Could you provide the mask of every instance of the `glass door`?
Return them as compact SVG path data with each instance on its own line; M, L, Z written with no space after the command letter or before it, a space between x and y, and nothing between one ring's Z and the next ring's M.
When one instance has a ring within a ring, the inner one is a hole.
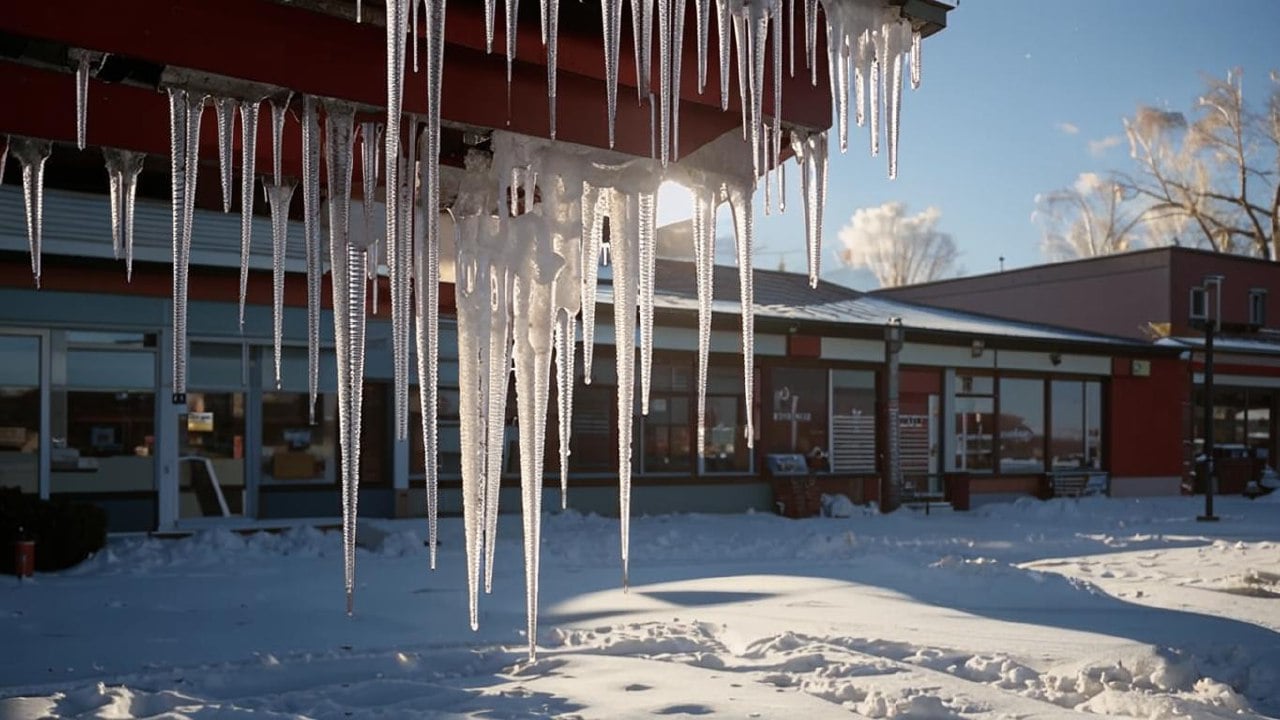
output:
M248 452L246 445L248 416L247 373L245 369L245 346L241 343L192 342L189 367L192 389L188 391L185 411L177 416L177 428L179 463L179 515L181 519L251 516L254 506L246 463Z

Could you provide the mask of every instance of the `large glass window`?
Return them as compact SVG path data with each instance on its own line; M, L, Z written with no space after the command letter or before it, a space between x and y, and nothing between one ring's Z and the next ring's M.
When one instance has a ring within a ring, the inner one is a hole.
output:
M0 335L0 488L17 487L23 492L35 494L39 491L40 395L40 337Z
M766 426L764 436L767 452L784 452L809 454L814 448L821 448L824 454L828 449L827 370L814 368L773 368L771 378L771 395L766 406Z
M1045 418L1044 395L1044 383L1041 379L1011 378L1001 378L999 385L999 455L1001 472L1010 474L1042 472L1044 468L1044 426Z
M700 453L700 472L709 473L751 472L752 467L752 457L746 450L744 397L740 368L709 367L708 372L705 408L704 445Z
M1051 415L1049 453L1050 459L1050 470L1097 469L1102 468L1101 433L1101 383L1094 381L1053 380L1051 384Z
M263 396L262 443L264 483L294 484L299 483L336 483L336 394L324 393L317 401L315 424L311 424L308 393L266 392Z
M954 447L956 469L974 472L992 472L994 468L994 435L997 430L997 421L995 414L994 379L986 376L956 375L954 425L957 440Z
M156 354L148 349L116 349L104 340L117 337L114 333L66 333L65 382L54 386L52 394L51 492L101 493L153 491L154 483ZM144 336L139 339L123 333L128 342L117 343L122 347L155 345ZM83 340L93 343L85 346L75 345L72 340Z
M690 403L692 385L691 368L686 364L655 364L652 369L649 414L638 419L642 427L642 446L643 450L641 472L648 473L689 472L692 466L692 451Z
M615 358L610 355L602 355L597 348L592 365L592 384L586 385L579 376L574 392L574 403L570 443L571 453L569 465L572 473L612 473L617 471L617 453L616 385Z
M832 444L830 455L830 470L840 473L874 474L876 470L876 397L875 375L874 371L834 370L831 374L831 388L832 406L831 410Z
M180 415L178 421L179 452L181 457L179 481L179 513L181 517L219 516L225 514L240 514L244 512L245 468L245 429L246 419L245 396L244 392L187 392L187 413ZM192 356L198 352L193 345Z

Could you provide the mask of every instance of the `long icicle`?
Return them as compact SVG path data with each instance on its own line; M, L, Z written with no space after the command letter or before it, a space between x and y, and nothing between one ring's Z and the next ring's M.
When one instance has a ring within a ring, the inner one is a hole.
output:
M651 385L654 321L654 304L656 248L656 201L654 192L640 192L637 196L637 213L638 296L640 325L639 332L641 344L640 362L641 366L640 380L641 386L641 414L648 416Z
M292 96L292 92L274 95L270 99L272 118L273 177L273 182L278 185L283 181L282 174L282 154L283 130L287 112Z
M274 361L273 388L278 391L282 385L282 372L283 300L289 209L296 184L292 181L287 181L283 184L267 186L267 195L270 207L272 226L273 296L272 300L273 314L273 355Z
M366 248L368 272L371 289L371 312L376 315L378 311L379 286L378 288L379 244L374 221L374 208L379 170L382 136L382 124L370 121L362 123L360 127L362 171L362 185L363 191L361 205L365 231L364 243Z
M603 219L599 210L601 199L609 193L584 182L582 197L582 235L583 241L581 298L583 322L583 374L584 384L591 385L595 330L596 304L603 225Z
M103 152L105 161L110 177L110 188L111 192L113 244L117 249L117 259L122 252L126 265L126 280L131 281L133 253L133 232L137 182L146 154L104 147Z
M91 53L84 51L73 51L77 57L76 80L76 112L77 146L79 150L84 150L86 146L88 86L90 73Z
M721 106L722 111L727 111L729 104L730 76L730 32L733 24L729 6L730 0L714 0L717 8L717 20Z
M233 177L234 173L233 152L235 117L237 103L235 99L227 97L215 97L213 101L216 116L218 143L220 180L223 200L223 213L230 212L233 198Z
M171 199L172 246L173 254L172 281L173 312L172 365L173 402L185 402L186 370L186 305L190 248L184 241L183 224L186 191L187 93L183 89L167 87L170 115Z
M386 181L385 185L386 233L387 262L391 289L393 371L394 375L394 438L401 439L407 438L407 417L409 334L411 310L408 306L410 269L408 262L410 253L401 241L399 200L401 184L399 176L402 110L405 42L408 0L388 0L386 36L387 48L387 110L384 163Z
M491 255L495 260L490 272L489 381L489 410L487 415L485 529L485 557L484 588L486 593L491 593L496 550L501 481L505 446L505 411L511 373L511 326L509 314L512 280L509 262L503 258L501 248L493 248ZM490 242L509 240L504 231L489 238ZM498 222L508 223L512 221L504 218ZM527 249L519 246L517 250Z
M706 448L706 391L709 360L713 297L714 291L715 226L716 218L713 192L705 188L699 188L692 191L693 198L693 217L694 249L698 302L698 354L697 448Z
M174 302L175 328L175 357L174 394L185 402L187 376L187 328L189 264L193 230L194 204L199 166L199 140L201 120L205 101L205 95L188 91L184 96L185 104L183 186L181 232L182 259L180 269L174 269L181 274L181 289L179 293L175 287Z
M320 321L323 268L320 215L320 132L317 100L308 94L303 100L302 136L303 202L304 235L307 290L307 352L308 362L309 424L316 425L315 411L319 393L320 337Z
M574 383L574 367L576 355L576 315L562 310L557 317L555 342L556 346L557 406L559 422L560 496L560 510L567 510L567 501L569 466L569 459L571 455L571 439Z
M365 311L366 249L351 241L349 229L354 123L352 107L335 102L327 107L324 150L329 198L329 243L332 278L331 288L338 371L339 430L342 463L344 571L347 614L352 615L354 608L355 564L355 546L358 511L366 316Z
M28 237L32 268L35 285L39 289L41 279L44 171L44 165L51 153L51 143L47 141L15 137L10 140L15 159L21 164Z
M671 70L672 57L671 16L671 0L656 0L658 11L659 60L659 116L659 157L663 166L667 165L670 157L671 137L672 95Z
M244 325L244 316L252 241L253 214L255 179L256 148L260 100L244 100L240 106L241 130L242 143L241 150L241 230L238 320L242 332Z
M517 26L518 20L518 10L519 0L505 0L506 40L507 82L507 100L508 112L510 112L510 101L513 72L513 66L517 49L518 30Z
M686 9L686 0L674 0L672 23L670 52L671 56L670 84L671 104L671 136L670 151L672 159L679 159L679 122L681 102L681 84L683 43Z
M632 448L632 431L634 419L635 347L635 336L637 293L638 288L636 283L638 258L635 238L636 234L638 210L636 197L610 188L610 241L613 265L613 306L617 353L615 363L617 378L618 449L620 540L623 588L629 590L629 549L630 527Z
M615 126L617 106L617 92L622 10L621 6L622 0L601 0L603 49L605 58L608 136L610 149L615 146Z
M697 67L698 89L699 94L703 93L705 89L707 76L707 56L709 40L710 6L711 0L694 0L696 13L697 53Z
M0 185L3 184L5 173L5 169L9 152L10 142L8 134L0 137Z
M419 160L426 180L422 183L425 227L423 251L418 261L419 273L417 280L418 314L425 331L426 355L425 376L422 364L423 347L419 341L419 384L429 390L421 395L428 521L430 568L436 568L438 537L438 403L436 395L439 382L439 266L441 242L439 226L440 196L439 148L440 144L440 101L445 41L446 0L427 0L426 25L427 122L426 139Z
M732 211L739 271L739 286L742 310L741 314L745 408L754 407L754 305L753 278L754 191L749 188L732 188L730 192L730 203ZM747 447L754 448L754 429L752 413L747 412L745 432Z
M555 185L557 194L552 200L569 210L563 214L552 213L558 252L564 259L565 265L555 282L555 353L559 431L559 460L561 487L561 510L567 509L567 492L569 459L571 452L571 440L576 342L576 319L582 307L581 283L582 269L582 196L578 195L578 202L567 201L563 196L564 191L581 189L563 187L564 181L562 177Z
M549 125L549 135L552 140L556 139L557 121L557 78L558 56L559 8L559 0L542 0L544 15L544 42L546 46L548 83Z

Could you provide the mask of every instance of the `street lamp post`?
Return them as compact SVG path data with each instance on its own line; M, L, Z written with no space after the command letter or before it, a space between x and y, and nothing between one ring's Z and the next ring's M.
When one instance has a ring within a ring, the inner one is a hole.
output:
M1203 426L1204 437L1205 505L1204 514L1197 517L1198 521L1212 522L1220 520L1214 513L1213 505L1216 476L1214 449L1214 337L1221 324L1221 286L1224 279L1223 275L1208 275L1203 278L1201 315L1204 323L1205 333L1204 396L1205 400ZM1197 309L1193 301L1192 306L1193 319Z
M886 391L887 401L886 421L888 426L886 436L888 461L887 468L888 483L886 509L891 510L897 507L902 497L903 485L901 466L899 407L899 355L904 339L904 330L900 317L892 317L885 327L885 347L887 371Z

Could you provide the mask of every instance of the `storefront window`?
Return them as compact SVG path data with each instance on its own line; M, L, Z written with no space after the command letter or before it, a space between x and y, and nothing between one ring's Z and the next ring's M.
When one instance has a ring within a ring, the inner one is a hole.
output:
M1015 378L1001 378L999 385L1000 416L999 421L999 455L1001 472L1010 474L1043 472L1044 468L1044 381L1037 379Z
M993 439L998 424L995 416L994 379L986 376L956 375L955 413L954 424L956 436L955 453L955 469L973 472L992 472L994 468L994 446Z
M616 406L617 400L615 362L611 355L601 355L597 350L593 362L592 383L588 385L579 376L574 392L574 405L571 425L572 433L570 440L571 453L569 465L572 473L613 473L617 471L618 465Z
M308 393L269 392L263 394L262 446L264 483L292 484L301 483L334 483L337 476L335 471L336 449L337 404L335 394L327 393L318 397L314 426L310 421Z
M178 433L180 445L179 512L181 517L219 516L224 513L237 514L244 513L245 468L245 394L238 392L189 392L187 396L187 413L180 415Z
M1051 384L1051 416L1049 453L1051 461L1050 470L1097 469L1102 468L1101 437L1101 384L1095 381L1078 381L1054 380Z
M699 454L699 473L741 473L750 472L752 468L752 457L746 450L744 396L740 368L709 367L706 387L704 444ZM692 422L696 428L696 416Z
M641 472L649 473L688 472L692 466L692 452L690 402L692 386L691 367L681 364L655 364L652 369L649 414L638 419L642 427L642 457Z
M121 350L71 346L65 351L66 383L53 388L52 397L51 493L137 492L154 490L155 398L156 355L149 350Z
M22 492L36 494L39 490L38 458L40 437L40 339L36 337L0 335L0 488L18 487Z
M831 424L833 434L829 461L831 471L840 473L873 474L876 470L876 397L875 373L871 371L837 370L831 372L832 394Z
M801 453L807 455L817 447L825 454L829 446L827 436L828 417L827 412L828 399L827 370L814 368L774 368L772 372L771 395L766 406L766 427L764 431L767 452Z

